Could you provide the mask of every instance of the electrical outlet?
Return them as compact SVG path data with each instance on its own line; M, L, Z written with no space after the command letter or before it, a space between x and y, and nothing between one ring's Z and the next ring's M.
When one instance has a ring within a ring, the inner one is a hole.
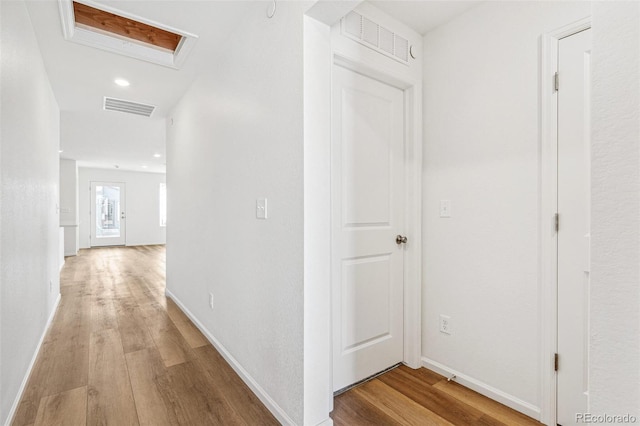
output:
M268 215L267 208L267 199L265 198L260 198L256 200L256 218L259 219L267 219Z
M451 335L452 333L452 328L451 317L441 314L439 318L439 331L443 333Z
M209 293L209 305L210 309L213 309L214 307L214 298L213 293Z

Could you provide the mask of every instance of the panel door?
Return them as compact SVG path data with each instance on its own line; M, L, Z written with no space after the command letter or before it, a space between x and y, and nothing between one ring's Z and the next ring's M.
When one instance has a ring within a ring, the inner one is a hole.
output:
M558 209L560 224L558 234L558 345L559 364L557 378L557 406L558 424L565 426L577 424L576 414L587 412L588 382L589 261L590 211L590 151L589 106L591 30L587 30L559 40L558 72L560 85L558 92Z
M404 233L404 94L402 90L338 66L334 66L332 96L332 292L333 350L333 389L339 390L402 361L403 355L403 253L407 244L396 244L396 237Z

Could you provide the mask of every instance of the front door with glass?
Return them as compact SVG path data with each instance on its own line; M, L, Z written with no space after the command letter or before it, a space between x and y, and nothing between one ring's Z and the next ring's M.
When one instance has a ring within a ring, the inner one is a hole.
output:
M91 230L90 239L92 247L101 246L125 245L126 241L125 190L125 183L101 182L91 182Z

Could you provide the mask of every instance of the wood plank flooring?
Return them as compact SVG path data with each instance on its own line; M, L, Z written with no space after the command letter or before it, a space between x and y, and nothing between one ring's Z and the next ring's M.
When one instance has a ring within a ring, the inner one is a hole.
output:
M12 424L16 426L37 425L116 425L278 425L276 420L193 324L173 302L165 297L165 246L140 246L81 250L78 256L67 258L61 274L61 302L38 357Z
M12 424L16 426L39 425L113 425L117 426L136 425L276 425L277 421L175 303L165 297L165 246L140 246L81 250L79 255L67 259L61 275L61 302L38 357ZM332 417L336 426L380 425L540 425L536 421L425 369L413 370L402 366L336 397Z
M424 368L413 370L403 365L372 380L354 388L334 398L334 410L331 415L335 426L362 425L473 425L541 426L539 422L479 394L454 382L448 382L446 378Z

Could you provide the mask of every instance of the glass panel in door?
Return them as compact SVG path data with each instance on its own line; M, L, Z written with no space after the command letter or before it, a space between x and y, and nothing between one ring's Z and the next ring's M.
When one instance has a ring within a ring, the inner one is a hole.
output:
M120 213L120 188L117 186L108 186L96 185L96 213L95 234L96 238L120 238L121 234Z
M101 246L126 245L126 227L125 204L126 200L125 189L125 184L116 182L91 182L91 227L90 244L92 247Z

